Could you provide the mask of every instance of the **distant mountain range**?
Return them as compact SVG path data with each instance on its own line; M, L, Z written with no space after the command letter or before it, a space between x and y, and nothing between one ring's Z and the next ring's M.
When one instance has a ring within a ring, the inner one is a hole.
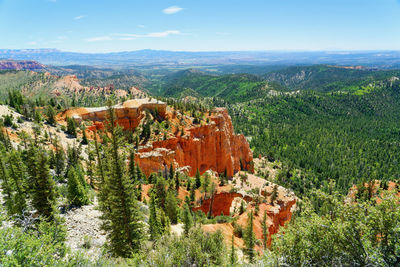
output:
M384 68L396 68L400 67L400 51L341 51L331 52L327 51L311 52L246 51L218 52L196 52L174 51L152 50L141 50L124 52L104 53L85 53L69 52L52 49L24 49L20 50L0 49L0 59L27 60L36 60L44 64L57 65L65 65L78 64L83 65L120 66L125 67L143 65L165 65L169 66L200 65L222 65L245 64L275 65L314 64L364 65L364 66Z

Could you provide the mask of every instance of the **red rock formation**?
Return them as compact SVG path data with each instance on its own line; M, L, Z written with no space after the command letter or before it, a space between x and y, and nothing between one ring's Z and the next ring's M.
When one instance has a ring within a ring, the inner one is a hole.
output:
M212 215L213 217L218 216L222 214L228 216L230 215L230 210L233 200L238 197L243 198L243 194L237 193L222 192L220 193L215 194L212 209ZM211 198L204 200L201 206L199 207L193 208L193 212L194 211L202 210L205 214L208 214L210 208ZM248 197L244 197L244 200L249 201L252 199Z
M165 140L153 142L142 148L136 153L135 160L146 175L163 170L172 164L176 167L189 167L188 175L194 176L198 168L201 174L210 169L218 173L222 173L226 170L229 177L242 169L252 171L252 164L253 156L248 143L244 136L235 134L230 117L226 109L220 108L214 110L210 117L211 123L200 125L192 125L185 129L185 135L181 136L173 136ZM164 118L167 117L166 104L155 100L146 99L128 100L122 104L114 106L117 122L122 128L133 130L139 125L142 118L144 109L157 110L159 115ZM57 117L58 120L65 120L66 117L71 117L77 120L90 120L97 123L88 128L91 130L96 130L104 128L102 124L107 118L107 108L77 108L60 113Z
M241 168L252 171L252 164L253 156L248 143L244 136L234 134L231 119L226 109L219 108L214 110L213 114L211 117L212 123L187 129L190 135L178 136L161 141L153 142L151 146L142 149L136 155L135 160L147 175L157 170L161 170L173 163L173 159L179 167L190 166L189 176L194 176L198 168L201 174L210 169L219 173L227 171L228 176L232 176L236 172L241 170ZM148 154L148 152L153 151L160 148L167 148L169 157L165 157L159 153Z
M268 247L271 247L272 235L278 233L280 227L284 226L285 223L290 221L292 216L292 212L291 211L292 207L296 204L296 200L295 199L287 202L281 202L283 201L278 202L279 208L278 212L272 211L267 211L267 215L271 220L272 224L269 226L268 231L269 232L268 237ZM261 232L262 234L262 229Z
M24 61L25 60L20 61L12 60L0 60L0 70L41 70L45 68L45 66L35 61L28 60Z

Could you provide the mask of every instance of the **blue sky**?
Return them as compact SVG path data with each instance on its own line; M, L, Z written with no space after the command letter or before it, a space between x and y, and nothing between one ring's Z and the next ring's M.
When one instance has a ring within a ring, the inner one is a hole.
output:
M183 0L177 1L159 0L5 0L0 0L0 49L45 48L56 48L67 51L94 52L126 51L142 49L152 49L198 51L261 50L400 50L400 0Z

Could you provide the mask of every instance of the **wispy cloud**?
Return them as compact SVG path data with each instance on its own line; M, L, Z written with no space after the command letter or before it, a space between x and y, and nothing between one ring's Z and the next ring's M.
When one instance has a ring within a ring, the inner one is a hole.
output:
M37 45L37 42L35 41L30 41L32 42L28 42L28 45Z
M82 19L86 17L86 15L81 15L77 16L72 19L77 20L78 20Z
M168 31L159 32L155 32L144 34L116 34L116 36L120 36L119 40L132 40L138 38L161 38L166 37L170 35L177 35L181 34L181 32L177 30L166 30Z
M103 36L94 37L85 39L87 42L91 42L108 41L115 40L126 41L133 40L141 38L162 38L167 37L171 35L181 35L182 33L178 30L169 30L165 31L159 32L154 32L143 34L127 34L129 33L123 34L114 34Z
M139 24L141 25L138 25L139 28L145 28L145 25Z
M178 6L171 6L162 10L163 13L169 15L177 13L183 10L184 9Z
M111 36L99 36L97 37L87 38L86 41L89 42L94 42L105 41L109 41L113 40Z

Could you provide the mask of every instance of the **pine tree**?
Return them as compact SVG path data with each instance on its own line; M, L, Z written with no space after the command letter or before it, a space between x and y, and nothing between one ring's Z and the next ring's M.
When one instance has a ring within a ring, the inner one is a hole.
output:
M169 171L169 179L173 179L175 174L175 171L173 167L172 163L171 163Z
M171 224L169 218L162 209L159 209L158 212L158 216L160 221L161 231L162 235L170 232L170 226Z
M187 204L185 204L184 207L183 214L184 232L187 237L189 232L189 231L193 224L193 219L191 213Z
M81 144L86 145L88 144L88 140L87 137L86 132L87 131L83 130L83 135L82 139Z
M70 204L75 206L79 206L87 205L89 202L86 189L84 187L81 183L80 179L78 178L78 174L76 170L72 165L68 173L68 180L67 184L68 192L67 197Z
M55 169L57 176L60 176L64 170L65 166L65 153L63 148L59 144L59 142L57 138L54 143L55 151Z
M166 201L165 206L165 212L169 219L172 224L176 224L178 219L178 205L176 197L173 191L169 190L167 193Z
M135 155L133 150L130 151L129 162L129 172L130 178L133 184L135 184L137 181L137 175L136 171L135 160L134 162Z
M234 266L236 263L236 255L234 243L234 234L232 234L231 247L230 262L231 266Z
M197 169L195 176L195 181L196 189L200 188L201 184L201 179L199 169Z
M261 222L263 234L263 239L264 251L267 247L268 230L267 222L266 224L267 218L267 214L265 210L264 213L263 218Z
M104 185L100 186L100 190L107 190L106 198L99 198L100 209L103 213L102 217L103 221L102 228L108 232L108 239L112 253L117 256L128 257L140 248L140 244L144 237L143 226L142 220L143 216L140 210L135 192L135 188L129 178L128 171L125 165L125 158L120 152L121 143L123 136L121 128L115 125L115 112L109 103L108 115L109 117L107 128L108 133L111 137L111 144L108 144L108 150L106 154L106 161L110 162L111 166L108 174L104 181Z
M190 198L191 202L193 202L194 204L195 200L195 186L193 183L190 189Z
M161 227L160 222L158 218L158 215L156 205L156 200L154 192L153 194L151 194L149 209L150 210L149 221L149 228L150 240L157 240L161 234Z
M180 183L179 174L177 171L175 174L175 189L177 195L179 192Z
M77 133L76 135L76 126L77 128L75 120L72 118L67 118L67 133L68 133L73 136L76 137Z
M10 171L10 177L13 183L15 189L15 193L13 195L13 210L11 214L22 215L24 211L27 207L27 201L26 203L27 195L27 191L25 166L22 162L17 152L13 150L9 155L9 161L8 168Z
M48 105L46 114L47 118L47 122L52 125L56 124L55 123L55 112L53 107Z
M253 229L253 212L250 212L248 219L247 227L246 227L244 239L245 243L245 253L248 257L250 262L252 263L254 261L255 257L255 251L254 247L256 242L256 238Z
M44 151L39 149L31 148L33 158L28 159L32 162L31 166L35 169L30 172L35 176L31 177L33 181L32 199L32 203L34 207L40 215L47 219L48 221L52 221L54 219L55 211L55 204L56 198L55 183L51 177L48 163L48 159Z
M13 209L12 192L11 182L9 180L9 176L4 163L2 155L0 154L0 172L2 183L1 185L3 197L5 202L5 204L7 211L10 215L13 213Z
M167 194L166 188L167 186L165 179L161 176L157 176L157 181L154 187L157 196L158 204L157 202L159 208L164 209L165 207L165 205Z
M278 187L276 184L273 188L273 190L271 196L271 203L275 203L274 202L278 196Z

